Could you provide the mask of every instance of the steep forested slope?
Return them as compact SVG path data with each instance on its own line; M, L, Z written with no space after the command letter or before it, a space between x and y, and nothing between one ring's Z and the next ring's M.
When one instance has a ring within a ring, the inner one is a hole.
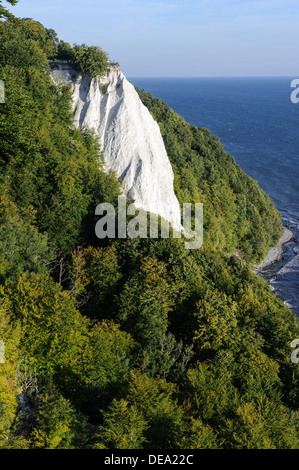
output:
M290 361L290 342L299 335L298 323L293 314L272 294L265 281L255 276L247 263L230 254L237 248L245 260L255 261L280 234L280 219L272 204L256 184L242 172L207 130L188 125L164 104L141 92L141 97L158 120L176 175L176 191L181 202L204 202L206 240L201 250L186 250L181 239L148 239L98 240L94 238L94 209L100 201L116 203L120 188L116 178L102 169L98 142L91 130L73 128L70 89L52 84L47 64L63 47L72 58L71 47L59 42L54 32L31 20L0 23L0 77L5 83L5 103L0 105L0 337L5 343L5 363L0 365L0 446L7 448L298 448L298 366Z
M175 189L180 202L202 202L204 206L206 239L205 243L212 247L222 248L226 250L239 249L246 261L257 261L264 257L268 247L276 242L281 232L281 221L278 213L269 197L262 191L257 182L244 173L231 156L225 152L218 138L212 136L209 130L188 124L161 100L153 97L149 93L137 89L140 97L159 124L169 156L175 171Z

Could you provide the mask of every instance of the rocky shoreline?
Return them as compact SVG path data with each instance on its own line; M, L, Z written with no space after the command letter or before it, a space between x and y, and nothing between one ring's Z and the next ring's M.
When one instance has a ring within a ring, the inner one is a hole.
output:
M269 249L266 257L259 265L255 265L254 268L254 272L256 273L260 273L263 269L276 262L280 260L284 252L284 245L291 240L294 236L293 232L290 230L286 228L285 227L283 233L276 246L272 247Z

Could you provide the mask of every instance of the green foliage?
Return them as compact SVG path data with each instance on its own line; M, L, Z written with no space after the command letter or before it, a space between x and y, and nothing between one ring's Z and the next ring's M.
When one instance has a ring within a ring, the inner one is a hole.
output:
M32 270L38 272L46 272L46 265L52 258L47 242L47 236L39 233L36 226L35 213L32 205L25 209L20 209L5 196L0 196L0 254L1 258L0 265L0 278L4 279L9 277L16 278L26 270Z
M129 379L127 399L130 404L137 407L141 415L145 418L147 425L147 430L143 433L147 443L144 447L150 447L158 449L177 448L180 439L183 422L183 414L175 396L176 388L174 384L168 383L163 379L157 378L150 378L146 375L132 369Z
M124 329L130 332L138 343L142 360L141 364L142 370L146 370L148 374L154 375L158 373L162 375L167 375L174 366L181 367L177 362L182 360L182 355L188 355L191 351L184 350L182 341L177 342L175 336L168 331L169 323L169 315L172 310L179 291L179 285L174 283L170 283L168 277L165 263L161 262L154 258L146 257L141 264L139 272L129 279L124 285L119 298L119 302L118 319Z
M133 279L129 279L128 283L124 286L120 300L121 306L119 312L119 318L126 327L133 330L137 338L142 346L158 343L160 336L167 331L167 315L173 304L173 293L166 279L166 268L164 264L154 259L145 259L142 263L138 275Z
M237 320L235 313L238 306L225 294L216 290L208 290L197 304L197 313L195 314L197 322L197 328L194 335L195 344L200 343L200 347L204 349L211 349L216 351L222 348L232 348L238 340Z
M98 76L102 76L106 71L109 65L109 61L108 54L101 49L100 47L96 46L88 46L84 44L79 45L75 44L72 46L68 43L61 40L57 43L57 52L55 58L57 60L68 61L72 63L76 69L86 75L93 77Z
M21 322L22 329L21 344L29 368L34 371L41 377L53 376L58 384L73 398L88 389L98 391L102 391L111 382L118 379L127 372L129 355L133 342L128 334L122 333L115 324L104 322L93 325L88 318L82 316L75 307L73 298L48 276L25 273L19 277L17 284L10 283L7 287L7 292L12 302L12 317Z
M2 448L11 442L11 427L16 417L17 399L17 394L21 391L16 376L16 366L19 359L20 353L19 345L20 341L20 326L17 324L13 325L10 316L10 309L11 307L9 299L4 295L3 288L0 287L1 302L0 305L0 338L4 345L4 362L0 364L0 448Z
M186 428L183 433L183 437L179 444L179 448L184 449L216 449L221 447L220 443L217 440L212 428L208 425L204 425L201 420L191 417L189 421L185 424Z
M282 231L281 217L269 197L263 192L255 181L244 173L231 156L225 152L221 143L206 128L199 128L187 123L170 108L159 99L153 98L151 94L137 89L142 102L147 106L154 118L159 124L167 152L171 161L175 175L174 188L180 203L201 202L204 206L204 220L205 246L223 249L231 253L235 250L240 250L246 261L258 261L264 257L269 247L277 241Z
M194 410L196 416L211 424L219 426L222 421L233 412L238 404L238 396L237 391L231 382L229 375L214 366L198 363L195 368L190 369L187 374L190 384L190 397Z
M204 202L205 243L200 250L185 250L182 239L143 239L99 240L95 238L95 207L101 202L111 202L116 208L121 186L113 173L104 171L102 154L97 136L89 128L75 129L73 125L71 89L50 80L48 60L68 60L85 73L93 76L104 73L108 56L98 47L72 46L58 39L55 32L30 19L17 20L10 17L10 21L0 23L0 78L5 81L6 102L0 106L0 336L5 344L5 363L0 365L0 447L5 448L40 448L55 449L96 448L145 449L265 448L288 449L298 448L298 406L299 368L290 361L290 342L299 336L298 321L290 310L272 294L266 282L254 275L249 264L258 261L282 231L280 217L273 204L254 181L244 174L209 131L188 124L161 101L139 91L141 98L159 124L175 172L175 190L180 202ZM0 4L0 15L8 16Z
M129 406L128 402L122 399L120 401L114 400L107 411L104 414L104 424L101 429L100 437L107 443L108 448L125 449L137 449L141 448L145 440L144 436L144 432L146 428L146 423L138 408L133 405ZM103 448L103 445L96 444L95 448Z
M71 293L80 299L80 297L86 294L92 298L94 303L93 309L98 311L99 307L104 300L116 293L121 275L118 263L117 252L114 246L96 248L91 246L83 250L81 247L72 253L72 262L70 267L71 283ZM91 305L89 305L89 312L92 309Z
M45 30L36 22L25 20L19 27L7 22L1 25L0 48L2 52L0 60L1 76L5 83L6 103L1 106L0 121L0 130L2 137L0 144L0 190L21 206L26 207L31 204L36 210L39 229L43 232L47 232L51 243L55 249L70 253L73 246L87 226L86 219L100 200L111 201L119 194L119 186L113 174L102 171L102 158L97 139L92 131L86 129L75 130L72 123L70 88L53 84L49 76L47 56L44 50L47 37Z
M31 19L25 19L22 24L22 28L24 32L27 39L30 39L36 42L41 50L44 52L49 59L54 58L57 54L57 42L58 40L57 35L54 30L44 28L42 24L38 22Z
M71 63L74 59L74 52L72 46L68 43L62 40L60 40L57 48L57 52L56 59L59 60L71 61Z
M0 18L6 18L10 20L14 20L14 16L5 8L2 5L3 2L1 0L0 5ZM14 4L18 3L18 0L7 0L7 4L8 3L12 5L16 5Z
M41 397L36 415L36 419L38 423L33 429L31 435L33 443L33 448L54 449L72 449L80 447L84 441L84 437L85 433L84 429L85 423L84 418L74 409L69 400L65 399L52 385L46 390Z
M92 76L101 76L107 70L108 64L108 58L107 53L103 51L100 47L94 46L88 46L85 44L79 45L75 44L73 48L73 62L76 67L84 74Z

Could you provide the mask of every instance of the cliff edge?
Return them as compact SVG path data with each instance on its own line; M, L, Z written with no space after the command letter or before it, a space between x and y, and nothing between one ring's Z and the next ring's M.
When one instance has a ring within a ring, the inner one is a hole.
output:
M107 168L113 170L122 181L123 194L129 199L133 201L137 207L161 216L172 224L177 230L181 229L180 207L173 188L174 174L164 145L159 126L148 110L141 101L134 87L125 77L117 65L111 65L107 70L106 75L100 78L94 78L84 75L73 68L70 63L51 63L51 73L52 77L72 86L73 94L73 109L75 125L92 127L100 137L100 141L104 154L105 163Z

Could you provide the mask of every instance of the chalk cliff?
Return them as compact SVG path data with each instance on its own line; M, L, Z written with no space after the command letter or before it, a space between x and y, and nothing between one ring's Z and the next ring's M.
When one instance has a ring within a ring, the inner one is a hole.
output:
M158 214L170 222L176 229L180 229L180 207L173 188L173 172L158 125L152 117L149 111L142 103L134 87L125 77L118 66L111 66L104 77L99 79L85 76L75 70L67 63L52 63L51 68L52 77L72 86L73 94L73 107L75 126L85 125L94 129L99 134L105 160L106 167L115 171L117 177L122 180L122 186L124 195L135 203L136 207Z

